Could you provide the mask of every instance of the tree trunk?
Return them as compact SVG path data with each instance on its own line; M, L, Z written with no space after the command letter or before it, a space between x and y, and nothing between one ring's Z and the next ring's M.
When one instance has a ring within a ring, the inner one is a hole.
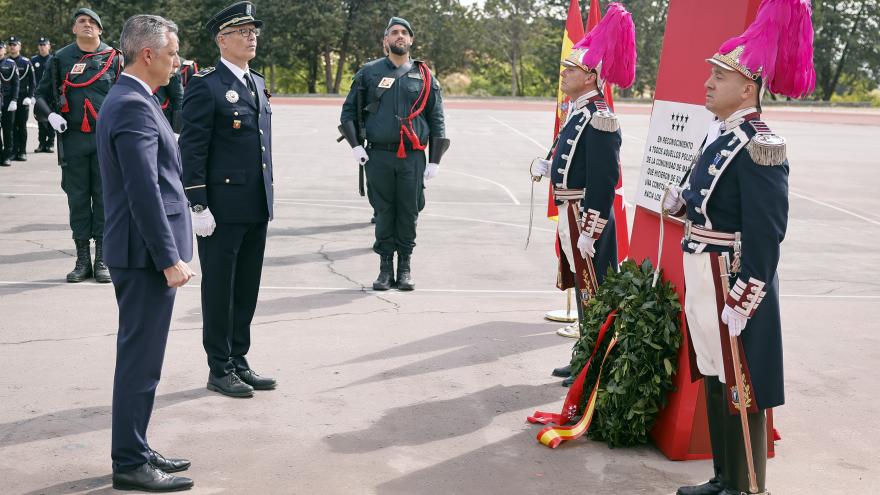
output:
M329 46L325 46L323 53L324 65L325 87L326 93L331 93L333 88L333 83L332 62L331 51Z
M516 98L518 90L518 80L517 67L518 63L516 51L511 51L511 96Z
M354 22L354 18L359 6L359 1L350 1L349 6L348 15L346 21L345 27L339 52L339 57L333 88L333 93L340 93L341 80L349 48L351 36L351 32Z
M312 94L317 93L316 87L317 83L318 67L318 60L317 55L314 51L308 55L307 93Z
M270 93L276 93L277 91L275 75L275 65L274 63L269 66L269 83Z
M865 7L865 2L863 1L857 14L843 50L838 65L832 78L828 80L823 92L823 101L830 101L831 96L832 97L841 77L843 70L846 65L847 58L853 36L857 32Z

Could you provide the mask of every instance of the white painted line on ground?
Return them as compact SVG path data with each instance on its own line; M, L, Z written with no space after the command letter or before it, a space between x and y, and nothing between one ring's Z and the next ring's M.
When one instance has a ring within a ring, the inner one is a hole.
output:
M483 177L449 169L444 167L445 171L449 173L457 174L483 181L490 183L497 186L503 190L511 199L516 206L521 204L514 195L511 190L504 185L493 180Z
M420 293L484 294L522 294L555 295L562 294L560 290L542 290L472 289L429 288L420 288L415 291L405 295L408 296ZM289 286L260 286L260 290L281 291L345 292L374 292L366 286L360 288L356 287ZM94 282L86 282L74 284L61 281L57 282L0 281L0 286L39 286L81 288L112 288L112 284L101 284ZM880 295L793 294L783 294L779 297L788 298L819 299L838 299L875 300L880 299ZM397 291L379 291L375 293L384 295L401 294ZM199 284L190 284L183 287L185 289L199 289Z
M549 151L545 144L542 144L528 135L505 122L498 119L492 116L489 116L490 119L506 127L517 134L532 142L533 143L546 154L548 150Z
M512 227L523 229L528 229L528 225L518 224L487 220L476 218L455 216L432 213L423 213L419 216L427 216L453 220L464 221L469 222ZM372 212L372 207L360 207L341 205L335 205L331 204L317 205L304 202L289 200L276 200L277 203L303 205L304 206L317 206L333 208L352 209ZM555 233L555 229L548 229L537 227L533 227L533 231L539 231Z
M875 220L861 215L845 209L813 198L793 191L794 190L789 189L789 193L794 196L820 205L865 221L874 225L880 226L880 221Z
M29 193L7 192L0 192L0 195L5 196L23 196L46 197L66 197L66 194L62 193Z

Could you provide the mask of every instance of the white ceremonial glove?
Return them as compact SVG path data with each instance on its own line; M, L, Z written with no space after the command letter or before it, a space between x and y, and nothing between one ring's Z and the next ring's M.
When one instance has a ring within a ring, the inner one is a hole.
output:
M439 164L429 163L426 168L424 174L424 179L429 180L437 176L439 172Z
M212 235L216 227L216 222L208 207L206 209L199 213L192 212L192 224L194 233L198 236L205 237Z
M18 108L17 102L14 100L10 102L8 106L7 111L11 112L15 112Z
M551 160L539 159L534 162L533 170L531 172L533 176L549 176L550 174Z
M583 258L585 259L589 256L591 258L595 255L596 251L594 246L595 242L595 239L583 233L581 233L577 243L577 246Z
M352 148L352 152L355 159L359 165L365 165L369 161L369 157L366 151L363 146L359 146Z
M680 186L671 186L665 196L662 207L665 210L669 212L677 212L684 204L684 200L681 195L682 189Z
M739 336L744 329L749 319L733 309L729 306L725 305L721 317L722 321L728 326L730 336L735 337Z
M61 133L65 132L67 129L67 123L63 116L53 112L48 116L48 120L50 124L56 132Z
M22 104L29 107L32 106L35 101L34 98L28 97L27 97L23 99Z

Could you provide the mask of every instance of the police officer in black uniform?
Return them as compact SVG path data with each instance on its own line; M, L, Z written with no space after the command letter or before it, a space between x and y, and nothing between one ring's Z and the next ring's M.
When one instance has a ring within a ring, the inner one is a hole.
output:
M373 290L388 290L395 286L400 290L413 290L415 286L411 277L411 256L415 243L417 218L424 205L424 183L437 175L441 158L450 144L445 137L445 127L440 86L424 62L409 59L414 36L411 24L402 18L392 16L385 30L384 43L389 55L368 63L357 72L342 109L340 130L352 148L355 159L365 170L369 186L368 195L376 219L374 250L380 257L380 273L373 285ZM397 276L395 281L393 258L395 250L398 254ZM425 148L430 150L426 165Z
M5 43L0 42L0 112L2 116L0 120L0 126L2 126L2 143L0 143L0 165L5 166L11 166L11 157L7 150L11 151L13 139L13 132L14 114L17 109L19 90L19 81L17 67L14 61L6 57L7 48Z
M109 283L111 279L109 271L103 260L103 242L104 214L101 182L94 131L103 100L122 71L122 53L100 40L103 29L100 17L91 9L79 8L72 15L75 42L62 48L51 58L49 66L36 91L35 115L39 121L48 121L59 134L58 158L62 173L62 188L67 194L72 234L76 247L77 257L75 268L65 276L68 282L77 283L92 277L99 283ZM92 264L89 239L95 240L95 256Z
M51 57L51 44L49 38L41 37L38 43L38 49L39 53L31 58L36 84L39 84ZM36 153L54 153L54 146L55 132L51 125L47 122L42 122L38 121L38 147L33 151Z
M35 101L34 96L36 88L36 77L30 59L21 55L21 41L13 35L8 41L9 58L15 62L18 68L19 86L19 93L17 101L17 108L14 114L12 147L10 155L14 161L26 161L27 130L26 124L30 114L30 110Z
M255 8L251 2L238 2L224 9L209 20L205 26L217 43L221 56L216 66L201 70L189 81L183 101L183 128L179 139L183 170L183 183L192 209L193 229L196 234L202 275L203 342L210 370L207 389L232 397L251 397L255 390L275 389L276 380L258 375L245 359L250 346L250 329L257 302L268 223L273 215L273 185L271 143L271 107L264 77L247 65L254 58L262 21L255 19Z

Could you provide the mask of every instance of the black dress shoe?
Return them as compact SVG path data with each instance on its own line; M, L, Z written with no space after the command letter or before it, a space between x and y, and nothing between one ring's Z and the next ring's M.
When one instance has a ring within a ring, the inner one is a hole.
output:
M136 490L152 492L168 492L186 490L192 488L194 484L192 479L184 477L173 476L155 467L148 462L131 471L120 473L113 473L112 480L112 485L114 489L121 490Z
M253 397L254 388L241 380L235 372L230 373L223 377L216 377L209 372L209 377L207 385L207 389L213 391L232 397Z
M27 161L26 155L22 153L23 154L18 154L13 157L13 160L16 161L23 161L21 162Z
M723 493L725 489L721 482L718 478L713 477L707 482L700 485L682 487L677 490L676 495L719 495Z
M557 368L553 369L551 375L557 377L568 378L571 374L571 368L570 364L562 367Z
M45 152L48 153L54 153L55 151L53 146L48 146L45 148Z
M274 378L262 377L249 368L248 370L238 371L236 373L243 382L250 386L255 390L270 390L275 388L277 384L276 380Z
M179 472L187 470L191 464L190 460L184 459L166 458L154 450L150 449L149 456L149 463L155 467L167 473Z

